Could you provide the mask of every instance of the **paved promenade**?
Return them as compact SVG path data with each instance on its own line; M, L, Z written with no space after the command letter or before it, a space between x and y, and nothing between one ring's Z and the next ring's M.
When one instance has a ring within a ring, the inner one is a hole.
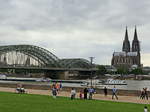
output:
M133 103L146 104L150 104L150 99L148 100L143 100L138 97L132 96L118 96L119 100L115 100L117 99L113 100L111 99L111 95L108 95L106 98L104 95L100 94L94 94L93 99L102 100L114 101L119 102L129 102ZM28 94L38 94L47 95L51 95L51 91L49 90L42 90L30 89L26 89ZM0 87L0 91L7 92L15 92L15 88L12 88ZM62 91L57 95L60 96L70 97L70 93L68 92ZM77 93L77 97L79 97L79 93Z

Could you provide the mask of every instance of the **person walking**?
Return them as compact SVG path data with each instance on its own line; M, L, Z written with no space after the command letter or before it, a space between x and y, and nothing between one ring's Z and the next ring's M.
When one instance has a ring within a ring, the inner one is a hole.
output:
M104 87L104 95L107 96L107 87Z
M147 87L145 87L144 90L144 95L147 100L148 100L148 96Z
M91 100L93 96L94 91L93 87L92 87L88 89L89 95L89 100Z
M71 94L71 100L75 99L76 94L76 90L73 88L72 87Z
M114 87L112 90L112 99L114 99L114 95L118 101L117 92L117 90L115 86Z
M53 87L52 90L52 94L53 98L56 98L57 94L57 90L56 87Z
M88 91L86 87L84 90L84 99L87 99L87 95Z
M145 90L144 87L141 91L140 99L145 99Z

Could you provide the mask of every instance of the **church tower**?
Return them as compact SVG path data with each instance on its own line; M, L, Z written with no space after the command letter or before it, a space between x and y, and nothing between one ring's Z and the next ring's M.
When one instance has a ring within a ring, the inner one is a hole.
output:
M134 38L132 42L132 52L137 52L137 56L134 58L133 59L133 63L134 65L138 65L139 68L141 65L141 61L140 48L140 44L138 39L136 27L135 26Z
M137 68L142 66L141 63L140 45L140 43L138 39L136 26L135 29L134 34L134 38L132 42L132 46L130 48L130 43L128 37L128 30L126 26L125 37L123 42L122 51L123 52L114 52L113 55L111 63L113 67L119 68L121 67L129 69L130 68L135 68L135 67Z
M130 52L130 43L128 39L128 33L127 28L126 26L125 38L123 42L123 44L122 51L126 52Z
M139 54L140 50L140 45L137 34L136 28L135 26L134 38L132 42L132 52L138 52Z

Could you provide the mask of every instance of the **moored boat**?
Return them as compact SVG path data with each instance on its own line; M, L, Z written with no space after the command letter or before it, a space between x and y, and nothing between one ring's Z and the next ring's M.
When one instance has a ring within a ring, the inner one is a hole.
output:
M116 80L112 79L108 79L101 84L106 85L127 85L126 81L124 80Z

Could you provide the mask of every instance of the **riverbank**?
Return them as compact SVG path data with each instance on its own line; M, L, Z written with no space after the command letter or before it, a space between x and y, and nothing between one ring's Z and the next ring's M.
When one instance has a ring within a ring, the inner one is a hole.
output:
M141 91L137 91L133 90L134 91L128 90L118 90L118 94L119 100L112 100L111 97L111 90L108 90L108 95L106 98L103 94L103 89L96 89L96 95L95 93L93 97L94 99L103 100L107 100L121 102L128 102L144 104L150 104L150 100L142 100L139 98L140 92ZM51 95L50 86L46 85L39 85L27 84L23 84L23 87L26 89L28 94L38 94L47 95ZM15 89L17 85L16 84L8 83L0 83L0 91L11 92L15 92ZM60 96L70 97L70 93L71 87L64 87L62 91L57 95ZM76 87L75 89L79 92L81 90L85 89L83 88ZM77 93L77 97L79 97L79 93L78 93ZM150 92L149 93L150 95Z
M109 95L106 97L102 94L94 94L93 97L93 99L102 100L108 101L123 102L137 103L140 104L150 104L150 100L142 100L138 98L140 97L132 96L119 96L118 94L118 98L120 99L116 100L112 100L111 95ZM29 94L34 94L47 95L51 95L51 91L49 90L32 89L26 89L28 95ZM1 87L0 86L0 91L7 92L13 92L13 93L15 92L15 88ZM69 97L70 97L70 92L68 91L63 91L65 90L61 91L60 91L58 95L58 96ZM77 98L79 98L79 93L77 93Z
M29 89L45 90L50 90L50 83L43 83L43 82L41 83L37 82L39 83L35 83L19 82L0 82L0 87L16 88L18 83L21 83L24 88ZM116 87L118 90L118 95L123 96L138 96L136 97L140 96L140 92L141 94L140 90L130 90L118 89L117 86ZM78 92L86 87L65 87L67 86L63 87L63 90L65 91L69 91L72 89L70 88L75 88ZM97 94L103 94L103 88L95 88ZM112 89L110 89L112 88L108 89L108 95L111 95L112 93ZM148 91L148 94L150 94L150 91ZM112 86L113 88L113 85Z

